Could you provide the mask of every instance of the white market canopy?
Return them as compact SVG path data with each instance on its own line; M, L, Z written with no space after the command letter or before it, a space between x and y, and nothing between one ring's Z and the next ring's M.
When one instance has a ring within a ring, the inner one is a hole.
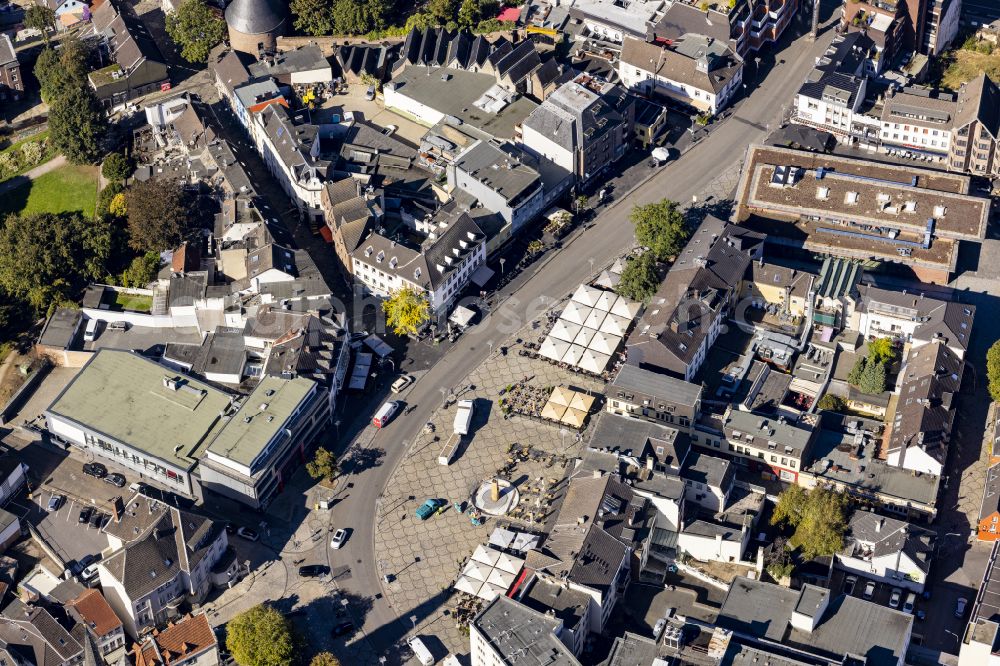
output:
M588 348L599 353L610 355L615 353L622 341L622 337L604 332L597 332L593 337L588 345Z
M573 342L581 329L581 324L569 322L560 319L555 322L552 329L549 334L549 337L569 342Z
M592 310L592 308L573 301L568 301L559 319L581 325L583 325Z
M450 316L448 320L463 328L467 327L475 315L475 312L470 309L463 306L457 306Z
M581 284L574 293L571 298L571 300L589 307L594 307L601 294L601 290L596 289L585 284Z
M584 353L586 348L580 345L573 344L571 345L562 359L561 361L570 365L577 366Z
M571 344L569 342L551 337L547 337L543 342L540 348L539 354L554 361L559 362L565 354Z
M580 331L574 340L574 344L579 345L586 348L590 345L591 341L598 331L592 328L581 327Z

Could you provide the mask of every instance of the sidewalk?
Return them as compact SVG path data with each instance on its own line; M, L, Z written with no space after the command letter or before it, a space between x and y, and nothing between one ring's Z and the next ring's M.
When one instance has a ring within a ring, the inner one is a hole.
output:
M0 196L25 184L25 179L29 180L33 180L43 175L66 165L67 163L65 156L60 155L22 174L0 183Z

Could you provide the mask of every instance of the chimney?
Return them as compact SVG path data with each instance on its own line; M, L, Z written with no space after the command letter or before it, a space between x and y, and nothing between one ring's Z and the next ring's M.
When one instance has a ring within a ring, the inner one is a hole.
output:
M592 473L592 478L597 479L601 478L603 476L603 472L599 469L595 469Z
M118 496L113 499L112 503L115 523L120 523L125 511L124 499L120 496Z
M653 456L647 456L646 461L646 469L652 471L654 468L655 461Z
M875 532L877 533L881 533L881 530L884 523L884 518L880 517L878 517L875 522Z

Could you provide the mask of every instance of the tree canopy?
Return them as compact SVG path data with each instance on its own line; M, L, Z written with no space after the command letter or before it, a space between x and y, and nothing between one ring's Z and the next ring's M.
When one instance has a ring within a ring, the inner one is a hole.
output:
M339 661L331 652L321 652L314 656L310 662L310 666L341 666Z
M129 245L136 250L157 252L174 247L180 242L187 229L188 213L187 197L180 184L163 179L155 179L137 183L125 192L129 237Z
M429 319L429 304L425 294L411 287L404 287L393 292L381 305L386 315L387 324L397 335L415 335Z
M88 282L103 277L112 248L112 234L110 224L100 220L87 220L78 214L38 213L18 216L10 215L0 225L0 289L11 297L24 301L38 313L44 312L52 302L71 301Z
M87 79L90 50L78 37L71 36L62 40L58 51L46 45L38 56L33 71L39 83L42 99L50 105L64 92L70 89L89 86Z
M630 214L630 219L635 227L635 234L637 242L651 251L655 260L664 261L678 254L686 242L690 233L682 212L676 202L665 199L658 202L634 207Z
M329 0L291 0L290 9L294 17L293 26L307 35L318 36L331 34L334 30L334 22L332 16L332 7Z
M987 362L986 367L987 371L988 389L991 397L993 401L1000 401L1000 338L989 348L987 355Z
M240 666L285 666L295 661L296 653L295 644L288 621L278 610L266 605L257 605L235 617L227 625L226 646Z
M311 478L317 480L324 479L329 481L334 479L340 472L340 468L334 455L326 448L319 446L314 453L313 459L306 464L306 469Z
M789 542L793 548L800 548L803 558L810 559L820 556L829 556L843 549L843 537L847 524L847 501L845 496L835 491L819 487L808 490L794 484L785 489L780 495L771 518L771 525L786 523L794 529L794 533Z
M118 281L123 286L133 288L144 288L155 279L160 267L160 255L156 252L147 252L134 258L126 269L121 274Z
M117 152L109 155L104 161L102 165L102 174L108 181L124 181L131 174L131 166L128 159L122 154Z
M646 301L656 293L659 282L656 270L656 261L651 252L647 251L638 257L628 261L621 274L620 281L616 288L618 294L637 301Z
M107 129L104 113L94 93L88 86L70 88L55 98L50 106L49 120L50 134L54 147L66 156L69 161L76 164L89 164L95 162L101 153L102 145Z
M210 51L226 37L227 31L225 21L219 17L215 11L206 4L204 0L183 0L177 10L166 17L166 31L173 41L180 47L182 56L189 62L207 62Z
M878 363L890 363L895 359L897 352L894 344L892 340L888 338L879 338L872 341L868 344L868 358Z
M46 43L49 41L48 30L55 28L56 15L54 10L45 5L35 4L31 4L25 11L23 23L25 27L40 30Z

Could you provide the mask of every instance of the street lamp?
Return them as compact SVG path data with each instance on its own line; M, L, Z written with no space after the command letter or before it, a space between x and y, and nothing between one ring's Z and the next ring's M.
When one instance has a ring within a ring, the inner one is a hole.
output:
M500 257L499 262L501 270L501 274L503 277L504 273L504 266L506 262L506 258Z

